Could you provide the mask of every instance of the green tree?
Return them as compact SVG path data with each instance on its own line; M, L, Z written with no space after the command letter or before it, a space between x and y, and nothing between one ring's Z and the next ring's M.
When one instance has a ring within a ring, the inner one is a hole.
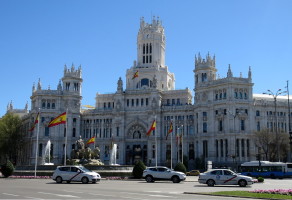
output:
M143 172L146 168L146 167L142 161L140 159L135 165L132 172L134 178L142 178Z
M5 178L6 178L12 175L14 170L14 167L12 163L8 160L7 161L4 165L1 166L1 172Z
M22 121L19 116L11 113L7 113L7 114L3 116L0 120L0 161L7 161L7 159L11 161L12 161L12 163L16 164L20 152L21 153L22 148L25 143L24 141L24 137L22 131Z
M179 171L185 173L186 173L186 169L185 165L181 162L177 163L177 164L174 169L175 171Z

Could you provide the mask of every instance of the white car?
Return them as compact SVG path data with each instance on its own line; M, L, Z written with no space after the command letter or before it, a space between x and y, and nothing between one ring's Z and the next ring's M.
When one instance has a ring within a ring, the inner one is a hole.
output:
M238 185L242 187L244 187L247 185L251 185L254 183L252 177L240 175L228 169L216 169L202 173L200 173L198 180L199 183L203 184L207 184L208 186L221 185Z
M88 169L82 166L58 166L56 170L55 170L53 174L52 179L58 183L62 183L64 181L68 182L66 183L75 182L79 182L86 183L90 182L94 183L99 182L101 178L99 174Z
M184 173L176 171L174 171L166 167L160 166L158 167L149 167L143 171L143 179L144 177L147 182L153 182L156 180L170 180L174 183L178 183L186 179L186 175Z

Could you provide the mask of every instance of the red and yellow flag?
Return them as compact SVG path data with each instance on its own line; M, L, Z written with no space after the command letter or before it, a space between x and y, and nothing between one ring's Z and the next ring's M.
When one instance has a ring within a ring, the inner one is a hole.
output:
M140 72L136 71L133 76L132 79L134 79L138 77L139 75L139 73Z
M156 120L153 120L152 124L150 128L146 134L148 136L150 136L151 132L154 131L155 131L156 125Z
M173 124L171 120L169 129L167 133L166 140L167 140L169 133L170 135L173 131Z
M37 123L38 125L39 119L39 113L37 113L37 116L32 127L28 130L31 131L33 131L36 125Z
M90 144L95 143L95 136L91 137L87 142L87 144Z
M63 113L51 121L48 125L48 127L52 127L60 124L65 124L66 122L66 112Z

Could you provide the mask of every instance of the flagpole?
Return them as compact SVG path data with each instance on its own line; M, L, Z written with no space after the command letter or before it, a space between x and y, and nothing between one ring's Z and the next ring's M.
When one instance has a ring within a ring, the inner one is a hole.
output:
M66 162L67 148L67 142L68 128L68 119L67 121L68 115L68 107L66 110L66 127L65 125L66 129L66 133L64 134L66 134L65 138L65 142L64 153L65 154L64 157L64 166L66 166Z
M35 161L35 171L34 176L36 179L37 164L38 158L37 160L38 152L38 148L39 144L38 146L39 136L39 127L40 121L39 119L35 119L38 120L37 131L37 133L36 138L37 136L36 141L36 146ZM40 118L40 115L39 117L40 113L40 107L38 110L37 118Z
M171 170L172 168L172 155L173 157L172 152L173 154L172 150L173 146L172 135L173 131L169 134L171 134Z
M157 166L157 154L158 156L157 149L158 149L157 146L157 140L156 127L155 128L154 132L155 134L155 148L156 148L155 152L156 156L155 154L156 164L156 168ZM155 117L155 121L157 127L157 125L156 116Z
M182 140L181 138L182 150L182 164L183 162L183 129L184 131L183 127L184 128L182 124L181 128L182 126L181 135Z

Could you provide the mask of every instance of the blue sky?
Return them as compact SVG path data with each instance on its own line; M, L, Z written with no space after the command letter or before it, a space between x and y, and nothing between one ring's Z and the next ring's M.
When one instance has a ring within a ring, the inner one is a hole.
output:
M37 83L40 77L43 89L56 89L59 81L63 75L64 65L82 66L83 72L82 105L95 105L95 93L112 93L116 91L118 78L122 77L125 86L125 78L126 70L131 67L136 57L136 40L139 27L140 17L144 17L146 22L151 22L151 16L159 16L165 29L166 41L166 64L171 72L175 73L176 81L176 89L194 88L194 56L200 52L203 57L208 53L216 56L216 64L220 77L225 77L230 63L234 76L239 77L241 72L243 77L247 77L249 66L251 66L254 85L253 93L262 93L269 89L275 91L280 88L284 89L287 80L292 81L292 0L201 0L86 0L0 0L0 66L1 72L0 87L1 91L0 116L6 113L7 104L12 101L15 108L24 108L26 102L30 103L33 83Z

